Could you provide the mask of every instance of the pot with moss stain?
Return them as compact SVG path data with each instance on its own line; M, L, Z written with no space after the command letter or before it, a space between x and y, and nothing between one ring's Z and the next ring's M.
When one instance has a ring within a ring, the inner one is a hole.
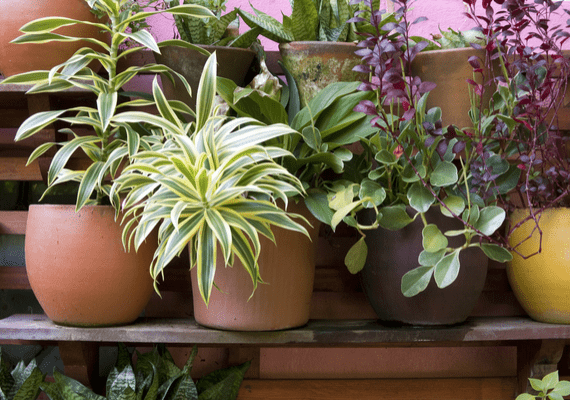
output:
M83 41L63 42L58 42L43 44L14 44L9 42L23 34L18 30L25 24L36 19L51 16L65 17L97 23L102 22L91 11L91 9L85 0L51 0L47 1L35 0L0 0L0 66L0 72L6 77L33 70L47 70L69 59L76 51L85 46L92 47L89 43ZM108 41L107 37L100 33L99 27L83 24L57 29L54 33L73 36L97 38L104 41Z
M200 296L196 275L196 267L191 270L194 311L195 319L199 324L216 329L243 331L270 331L287 329L302 326L308 322L313 288L315 269L315 253L319 227L319 223L309 212L304 205L290 202L287 211L300 214L309 220L313 228L307 227L311 239L301 233L273 227L275 243L264 237L260 236L261 250L259 258L260 275L265 283L259 284L252 296L253 286L251 278L237 257L233 267L225 267L222 258L218 257L214 281L218 289L213 288L208 307Z
M418 259L420 253L423 249L422 242L423 224L419 217L415 221L396 232L380 228L366 232L365 240L369 250L367 260L361 275L362 286L374 310L382 321L399 324L424 325L449 325L464 322L476 306L484 287L489 260L479 248L469 248L460 252L461 267L457 278L451 285L443 289L438 288L433 278L426 289L413 297L405 297L401 291L401 279L409 271L419 266ZM462 223L454 219L443 216L438 209L433 207L425 214L428 223L437 225L442 232L462 229ZM449 245L453 247L461 245L464 241L461 237L449 237Z
M126 252L122 243L122 226L114 220L115 210L109 206L85 206L76 214L74 205L32 205L29 210L25 241L26 268L31 287L46 315L56 324L75 326L111 326L131 323L140 315L153 293L153 282L149 272L149 268L156 246L156 237L149 239L136 251Z
M561 207L544 210L540 216L539 225L542 232L542 248L541 252L525 259L519 254L513 253L513 260L507 264L507 275L512 289L518 301L530 317L541 322L564 324L570 324L570 246L568 242L570 235L570 208ZM537 252L540 246L540 235L532 219L525 222L512 233L509 238L511 246L517 246L517 250L524 256L528 256ZM528 209L516 209L510 217L513 226L521 221L529 215Z
M305 106L318 92L330 84L336 82L348 82L360 80L367 76L352 69L362 61L354 52L358 49L355 43L314 41L300 41L280 44L279 49L284 66L291 74L297 86L299 92L301 107Z

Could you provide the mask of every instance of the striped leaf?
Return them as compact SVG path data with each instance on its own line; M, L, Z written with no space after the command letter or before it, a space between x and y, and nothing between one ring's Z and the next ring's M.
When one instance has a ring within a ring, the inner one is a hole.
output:
M310 41L317 40L317 36L319 20L319 15L314 0L295 0L293 3L293 7L291 17L292 22L291 29L295 41Z
M104 175L105 170L104 169L105 163L100 161L93 164L89 166L84 175L79 187L76 206L76 211L79 211L88 201L91 195L97 186L101 186Z
M68 142L57 152L52 161L48 170L48 185L51 185L64 167L67 163L72 154L79 148L84 145L91 143L97 143L101 140L97 137L93 137L87 136L85 137L78 137Z
M57 118L66 112L66 110L54 111L48 111L36 113L27 118L20 126L17 131L15 137L15 141L23 140L31 136L44 128L57 120Z
M260 27L259 28L263 29L263 35L269 39L281 43L287 43L295 40L295 37L292 31L287 29L285 26L272 17L252 7L255 13L255 15L247 13L242 10L238 11L239 15L250 28Z
M102 131L106 131L109 126L111 119L115 114L118 98L118 92L113 92L111 93L102 93L98 96L97 103L98 112L101 124Z

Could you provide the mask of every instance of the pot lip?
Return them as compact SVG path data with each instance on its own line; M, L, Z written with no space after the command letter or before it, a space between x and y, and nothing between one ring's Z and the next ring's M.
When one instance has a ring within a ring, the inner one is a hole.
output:
M470 47L463 47L461 48L439 49L422 51L417 54L416 57L420 56L422 54L426 55L439 54L465 53L478 53L486 51L483 49L477 49Z
M341 42L319 41L290 41L292 42L280 43L279 45L279 49L290 49L298 47L339 47L356 48L358 43L352 42Z
M60 209L64 210L75 209L76 205L74 204L31 204L30 206L29 204L29 209L49 208L56 209ZM110 205L85 205L82 209L112 209L114 208Z
M228 51L238 53L250 53L257 54L253 49L236 47L225 46L207 45L197 44L195 45L211 52L216 51ZM172 45L162 47L162 49L172 49L176 48L182 51L186 51L192 52L196 51L190 48ZM156 56L156 54L161 55L153 51Z

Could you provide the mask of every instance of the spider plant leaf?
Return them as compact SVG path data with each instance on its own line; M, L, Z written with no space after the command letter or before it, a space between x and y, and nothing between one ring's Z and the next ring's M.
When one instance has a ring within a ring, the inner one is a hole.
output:
M62 169L64 168L72 154L79 148L85 145L92 143L98 143L101 139L97 137L91 136L87 136L83 137L77 137L66 143L55 155L52 161L48 170L48 185L51 185Z
M97 186L101 186L104 175L105 170L104 169L105 163L101 161L92 164L86 171L80 184L77 197L76 211L79 211L88 201L91 195Z
M203 128L206 122L212 113L216 91L217 59L214 52L205 63L198 87L198 92L196 102L196 130L199 131Z

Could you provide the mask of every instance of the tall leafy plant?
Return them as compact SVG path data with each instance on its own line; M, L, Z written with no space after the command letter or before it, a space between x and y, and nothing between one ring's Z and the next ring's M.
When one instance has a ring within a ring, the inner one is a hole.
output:
M274 240L271 226L307 233L306 229L275 203L281 198L286 206L288 197L305 193L301 182L274 160L291 155L288 151L272 146L261 146L266 142L296 132L284 124L266 125L252 118L229 118L217 115L214 101L216 90L216 59L215 52L206 63L198 89L195 131L188 130L195 124L183 122L163 95L156 81L153 88L154 99L160 112L159 116L144 116L139 112L124 113L119 119L125 123L144 119L161 132L166 141L133 155L133 161L116 180L112 192L128 191L122 207L127 210L126 217L133 216L124 231L124 242L132 240L137 248L154 228L158 227L159 244L151 268L151 274L156 281L169 261L189 246L191 259L191 268L197 268L198 286L204 302L208 304L214 282L217 260L221 259L225 265L233 265L238 258L251 277L254 289L262 280L259 273L258 257L260 250L259 234Z
M36 113L23 122L16 134L16 141L29 138L47 126L59 121L72 126L61 130L71 138L65 142L41 144L31 155L28 161L30 163L54 147L59 147L48 170L48 191L54 186L68 181L80 182L75 209L80 210L85 204L101 204L110 193L110 185L106 180L108 176L114 177L122 164L137 151L139 146L145 146L146 138L139 135L135 124L125 124L117 118L121 110L127 107L153 104L142 100L119 102L120 89L141 72L161 73L172 81L174 71L162 65L131 66L121 72L117 68L120 59L146 48L160 53L159 46L148 31L144 30L129 33L129 25L161 12L204 18L213 16L210 11L200 5L182 5L163 11L133 12L131 0L86 0L90 7L105 18L106 22L95 23L60 17L47 17L30 22L21 28L23 35L15 39L14 43L43 43L55 41L65 42L81 40L99 46L101 52L86 47L77 51L70 59L48 71L32 71L7 78L1 84L33 85L26 93L58 92L76 87L91 92L96 99L96 107L80 106L64 110L55 110ZM59 28L79 24L95 25L109 37L109 43L95 38L71 37L54 32ZM70 170L65 167L71 157L80 150L89 158L90 164L86 170ZM192 110L179 101L172 105L179 112L193 114ZM141 45L121 52L120 48L128 39ZM91 133L79 136L71 127L87 127ZM106 74L99 74L90 67L96 63L101 64ZM160 45L175 44L196 47L181 41L166 41ZM179 76L186 86L186 80Z

